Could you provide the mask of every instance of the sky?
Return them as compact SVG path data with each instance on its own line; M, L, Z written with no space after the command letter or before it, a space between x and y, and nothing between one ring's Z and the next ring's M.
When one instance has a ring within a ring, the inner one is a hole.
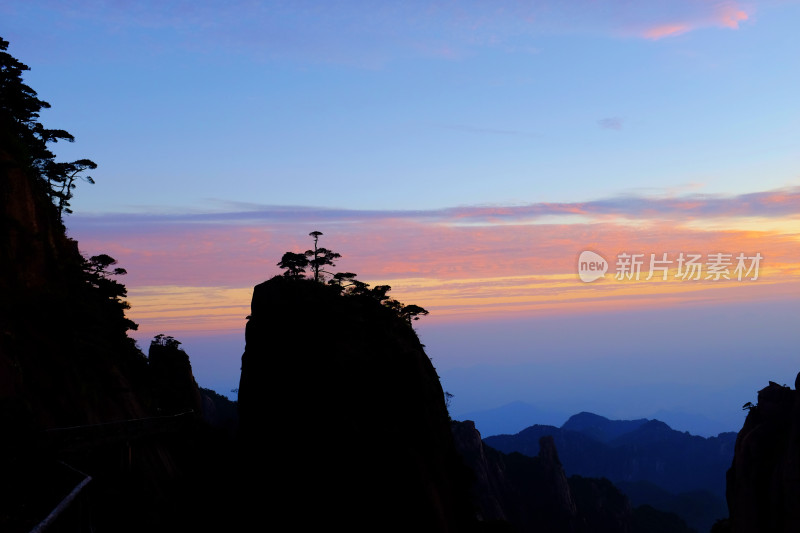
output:
M393 297L431 311L414 325L448 392L454 418L520 401L550 414L549 421L587 410L612 418L659 417L678 429L709 434L741 427L744 405L771 381L793 385L800 363L800 106L799 1L610 0L335 2L185 1L7 1L0 5L0 33L13 55L31 67L24 79L51 106L40 118L45 127L67 129L77 140L52 147L60 160L95 160L94 185L79 183L65 224L85 255L110 253L126 271L131 317L140 327L133 335L144 349L157 332L182 341L199 384L235 398L252 287L278 273L281 254L311 248L310 231L324 232L319 244L342 254L336 268L373 285L390 284Z

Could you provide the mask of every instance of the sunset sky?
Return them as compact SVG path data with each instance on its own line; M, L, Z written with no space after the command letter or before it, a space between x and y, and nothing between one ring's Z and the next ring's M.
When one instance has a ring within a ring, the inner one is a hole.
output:
M123 266L140 347L161 332L183 341L199 384L227 394L237 385L252 286L281 272L276 265L284 251L306 251L312 230L323 231L320 244L342 254L336 270L355 272L369 284L390 284L395 298L430 310L415 326L452 400L453 417L521 400L551 414L551 423L585 409L611 418L658 417L683 431L739 430L743 405L771 380L792 385L800 366L800 49L800 1L624 1L228 2L8 1L0 4L0 36L10 42L9 52L32 68L24 79L53 107L42 114L44 126L69 130L77 142L53 146L60 159L90 158L98 164L94 185L80 183L65 224L85 255L109 253ZM588 249L608 262L605 277L586 284L578 276L578 257ZM617 275L622 254L643 254L640 278ZM684 275L679 257L699 256L699 280ZM648 279L652 253L661 267ZM739 254L749 267L759 267L737 272Z

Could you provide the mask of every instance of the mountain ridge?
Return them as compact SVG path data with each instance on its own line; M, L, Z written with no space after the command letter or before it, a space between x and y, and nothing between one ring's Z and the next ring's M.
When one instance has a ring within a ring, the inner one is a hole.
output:
M715 437L702 437L674 430L665 423L657 420L614 421L593 413L583 412L573 416L562 427L533 425L514 435L498 435L486 437L484 442L503 453L517 452L534 457L538 452L538 440L544 436L552 436L567 474L609 479L614 483L628 483L629 496L637 502L657 506L670 498L648 497L647 491L639 495L635 482L647 481L674 496L696 492L707 494L713 497L709 515L681 515L692 526L705 531L721 516L717 516L725 501L725 474L731 463L737 434L733 432L723 433ZM674 510L661 506L664 511Z
M514 434L534 424L562 427L565 422L577 414L588 413L595 415L595 411L589 410L574 412L561 411L550 407L544 408L536 404L520 400L516 400L489 409L457 411L453 415L460 420L472 420L485 438L489 436ZM677 431L685 432L702 437L711 437L724 433L737 432L744 420L737 424L727 424L700 414L661 409L647 416L631 418L611 418L598 414L610 420L661 420Z

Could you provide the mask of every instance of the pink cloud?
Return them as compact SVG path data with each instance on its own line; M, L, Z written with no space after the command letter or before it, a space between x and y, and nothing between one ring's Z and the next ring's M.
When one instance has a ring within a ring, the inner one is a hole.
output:
M689 31L693 28L687 24L666 24L647 29L643 32L643 36L648 39L657 40L666 37L679 35Z
M678 0L663 4L653 3L654 13L641 12L629 17L629 27L638 28L634 33L644 38L654 40L680 35L692 31L712 27L719 27L737 30L741 22L749 19L749 13L735 1L725 1L713 3L709 1L698 1L690 2Z
M748 20L749 16L747 12L738 7L735 2L724 2L717 7L716 14L716 19L719 24L725 27L733 29L738 29L740 21Z
M711 252L721 250L769 253L771 258L783 257L788 264L800 260L800 251L792 253L795 248L793 236L759 231L706 230L675 227L672 223L653 223L645 230L638 224L613 221L589 224L487 224L479 226L457 226L396 219L352 224L321 224L307 229L324 229L323 245L344 254L338 269L356 272L366 281L378 279L419 278L449 279L561 274L571 272L575 256L583 249L598 249L609 255L628 250L649 253L689 251ZM250 286L281 272L276 265L284 251L303 251L311 245L306 230L282 226L262 227L248 225L177 225L160 226L118 236L108 235L94 236L89 229L77 236L85 254L105 252L117 258L129 272L127 282L139 285Z
M620 252L651 254L702 253L763 254L766 269L754 288L745 289L750 298L796 293L800 278L800 248L796 246L800 189L787 189L730 197L692 195L679 198L650 198L628 197L571 204L535 204L528 206L466 207L433 211L397 212L369 212L296 208L267 208L250 212L168 217L160 216L73 218L70 234L77 239L84 254L110 253L129 274L123 280L131 292L132 316L145 331L202 328L207 330L241 326L252 286L280 273L276 265L284 251L303 251L311 246L309 231L323 230L322 245L342 254L335 270L356 272L363 281L374 284L388 282L399 300L416 303L440 315L499 314L561 308L583 310L599 305L659 305L667 300L677 302L744 295L744 285L656 284L617 286L611 283L586 285L577 281L576 262L580 252L587 249L599 252L612 264ZM765 219L776 229L742 230L723 225L731 216ZM589 219L573 223L542 223L540 216L575 214Z
M120 260L130 273L129 279L140 284L187 283L228 286L256 282L279 272L275 264L285 250L303 251L311 245L306 233L319 229L325 233L326 246L344 253L341 268L376 277L429 276L452 277L471 270L500 275L512 275L519 266L554 273L562 266L547 266L566 249L626 242L640 247L669 245L669 249L711 238L721 239L727 232L701 230L687 223L718 227L731 217L777 221L770 225L775 228L800 211L800 187L729 197L702 195L658 198L622 197L578 203L543 203L518 206L465 207L426 211L357 211L278 207L239 212L179 216L117 215L102 217L70 217L71 235L77 237L85 254L108 253ZM731 233L742 239L758 234L767 245L773 237L786 244L778 233L738 231ZM528 256L518 257L507 250L523 250ZM569 224L558 217L580 217Z
M601 308L652 307L702 301L725 301L769 299L796 293L800 284L800 254L794 236L756 232L679 230L667 225L646 231L619 224L453 227L397 221L378 225L369 224L325 230L324 244L344 255L335 270L357 272L361 280L373 284L388 282L393 288L392 295L402 301L421 305L443 319L480 315L486 316L559 311L572 312ZM267 247L251 249L254 228L244 227L193 237L214 240L216 245L178 246L190 235L163 233L157 243L145 237L116 258L132 273L126 281L132 293L131 317L142 325L143 331L242 328L252 286L280 272L274 264L284 250L304 250L306 242L278 230L260 230L270 243ZM584 249L598 250L613 266L619 253L668 254L674 259L679 252L707 254L719 252L754 254L759 251L764 258L758 283L726 281L614 283L612 265L609 279L591 285L581 283L576 276L577 255ZM140 247L174 248L175 256L148 257ZM146 287L143 300L137 291L139 286Z

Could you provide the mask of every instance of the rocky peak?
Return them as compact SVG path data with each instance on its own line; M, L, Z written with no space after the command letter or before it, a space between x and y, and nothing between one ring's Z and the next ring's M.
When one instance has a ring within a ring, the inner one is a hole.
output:
M333 287L310 280L278 276L255 287L248 323L239 392L240 433L246 462L244 484L251 482L258 488L244 505L245 513L261 514L267 505L271 516L306 517L319 526L339 523L351 530L374 531L417 529L456 531L473 519L466 481L467 472L456 453L440 381L412 326L372 297L342 294Z
M538 457L544 462L558 467L562 466L558 457L558 453L556 447L555 442L552 436L548 435L540 438L539 443L539 452Z

